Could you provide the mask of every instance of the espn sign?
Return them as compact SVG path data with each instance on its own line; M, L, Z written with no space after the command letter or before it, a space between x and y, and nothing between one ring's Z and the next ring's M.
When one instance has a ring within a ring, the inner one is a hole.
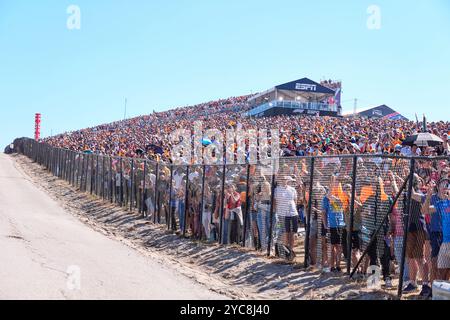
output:
M296 90L311 91L317 91L317 87L316 85L300 83L296 83L295 88Z
M372 113L372 115L376 116L383 117L383 112L380 110L373 110Z

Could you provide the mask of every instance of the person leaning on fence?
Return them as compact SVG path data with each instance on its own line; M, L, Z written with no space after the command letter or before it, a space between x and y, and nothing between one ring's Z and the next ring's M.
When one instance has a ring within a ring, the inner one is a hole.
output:
M332 272L340 272L341 270L340 264L342 257L343 249L343 245L346 241L346 235L344 213L344 206L345 200L341 185L337 182L337 178L334 174L331 181L331 188L328 189L326 194L322 201L322 206L325 214L324 217L324 226L330 236L331 251L330 266Z
M296 181L290 176L280 176L278 180L278 185L275 189L274 194L274 209L276 220L275 241L275 246L279 255L292 261L295 258L294 247L295 234L298 232L298 214L296 206L297 200L297 190L288 184Z
M395 260L397 264L396 273L399 274L400 270L400 265L402 258L402 253L404 238L404 225L402 212L399 207L400 200L398 200L390 213L389 221L390 219L390 230L389 232L392 239ZM389 196L390 200L391 204L400 191L398 185L397 180L404 182L401 178L397 176L391 171L389 171L387 179L385 183L385 193ZM404 263L404 270L403 279L406 284L409 280L409 276L408 263Z
M212 203L213 201L212 196L212 192L210 186L207 184L205 184L204 189L204 195L202 213L202 219L201 223L202 233L203 237L208 241L212 240L211 239L212 229Z
M264 177L259 186L257 186L258 190L257 199L257 223L259 232L259 236L262 250L267 250L269 243L270 226L270 222L271 214L270 216L271 196L271 185ZM272 225L275 226L275 224Z
M307 206L308 192L305 188L304 183L301 178L298 178L297 185L296 189L298 197L297 200L297 209L299 216L299 223L304 226L306 222L305 212L306 204Z
M248 207L249 220L248 224L250 227L250 239L252 242L253 247L257 250L261 250L261 238L258 229L258 210L257 205L258 203L257 198L260 191L260 184L256 181L255 177L251 177L249 182L250 184L249 188Z
M240 194L236 191L236 187L232 184L230 184L226 187L225 196L225 211L224 215L223 238L223 244L235 243L239 243L239 228L243 223L242 216L241 199Z
M422 281L422 290L419 296L429 297L431 293L431 288L428 283L428 278L429 272L424 253L426 241L430 238L426 227L425 217L422 212L422 205L424 198L424 194L421 192L423 188L423 181L416 173L414 177L409 220L409 225L407 231L406 256L409 273L409 280L403 290L404 293L411 293L417 289L417 279L420 274Z
M326 189L318 183L316 183L313 188L312 198L310 232L310 261L312 266L317 265L318 261L318 255L322 256L321 266L326 266L327 262L326 260L327 256L326 241L326 233L323 232L324 228L323 221L324 221L322 208L321 207L321 201L326 193ZM319 242L320 237L320 246L322 247L318 248ZM320 249L321 253L318 252Z
M353 223L353 227L351 231L351 261L352 265L356 265L358 261L360 253L361 247L360 239L361 227L361 213L362 205L359 199L359 197L355 197L354 210ZM347 231L348 233L350 228L351 210L351 198L352 186L349 184L347 184L342 188L346 195L347 204L345 207L345 223L347 227ZM343 249L347 251L347 248Z
M390 274L391 250L391 241L389 238L389 224L390 226L389 216L385 219L390 203L388 195L384 192L384 183L381 177L374 177L368 176L361 191L361 201L363 205L362 220L362 233L363 241L368 245L369 241L377 230L380 223L384 222L379 233L375 235L373 243L368 248L368 258L365 263L363 274L367 273L368 263L371 266L378 266L378 260L380 260L382 269L382 273L386 288L392 288L392 280Z
M450 203L449 186L450 182L447 178L438 182L436 190L433 183L426 196L424 207L424 213L431 216L431 235L432 251L433 279L444 280L450 280Z
M116 203L122 204L123 202L122 182L122 176L120 172L119 172L116 167L118 165L116 164L115 163L113 168L116 172L115 175L115 195Z

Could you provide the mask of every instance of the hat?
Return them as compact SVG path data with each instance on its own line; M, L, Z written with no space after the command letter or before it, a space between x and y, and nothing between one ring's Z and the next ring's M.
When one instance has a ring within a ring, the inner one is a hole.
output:
M293 182L297 181L292 177L293 176L288 175L280 177L281 179L287 182Z
M400 152L402 148L402 146L398 144L395 146L395 151L398 152L396 151Z

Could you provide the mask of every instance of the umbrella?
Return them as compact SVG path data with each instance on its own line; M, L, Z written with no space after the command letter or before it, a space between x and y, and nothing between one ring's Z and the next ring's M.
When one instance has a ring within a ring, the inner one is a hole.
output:
M151 144L146 147L146 150L151 150L156 154L161 154L161 156L164 152L163 148L154 144Z
M212 144L212 141L210 139L204 138L206 139L202 139L202 143L204 146L208 146L208 145Z
M138 149L134 152L139 155L140 154L144 154L145 153L144 150L143 150L139 148L140 149Z
M403 141L402 145L405 146L411 146L416 145L419 147L434 147L443 144L443 140L441 139L437 136L433 134L427 133L420 133L408 137Z

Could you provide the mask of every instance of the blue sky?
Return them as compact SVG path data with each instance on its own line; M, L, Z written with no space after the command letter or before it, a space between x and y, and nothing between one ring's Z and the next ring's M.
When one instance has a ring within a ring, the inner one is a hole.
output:
M413 120L415 111L421 116L425 112L430 120L450 120L450 104L447 96L450 92L450 2L445 0L418 1L372 0L368 1L294 0L265 1L261 0L175 0L167 1L45 0L37 1L15 0L0 0L0 149L16 137L33 136L35 111L43 114L42 132L44 136L118 120L124 117L124 98L128 97L128 116L148 114L154 110L161 111L175 107L264 90L278 84L304 77L318 81L324 78L343 80L344 110L352 109L354 97L359 99L359 107L387 104ZM81 13L81 30L69 30L66 25L67 7L72 4L79 6ZM381 11L381 30L367 29L367 7L377 4Z

